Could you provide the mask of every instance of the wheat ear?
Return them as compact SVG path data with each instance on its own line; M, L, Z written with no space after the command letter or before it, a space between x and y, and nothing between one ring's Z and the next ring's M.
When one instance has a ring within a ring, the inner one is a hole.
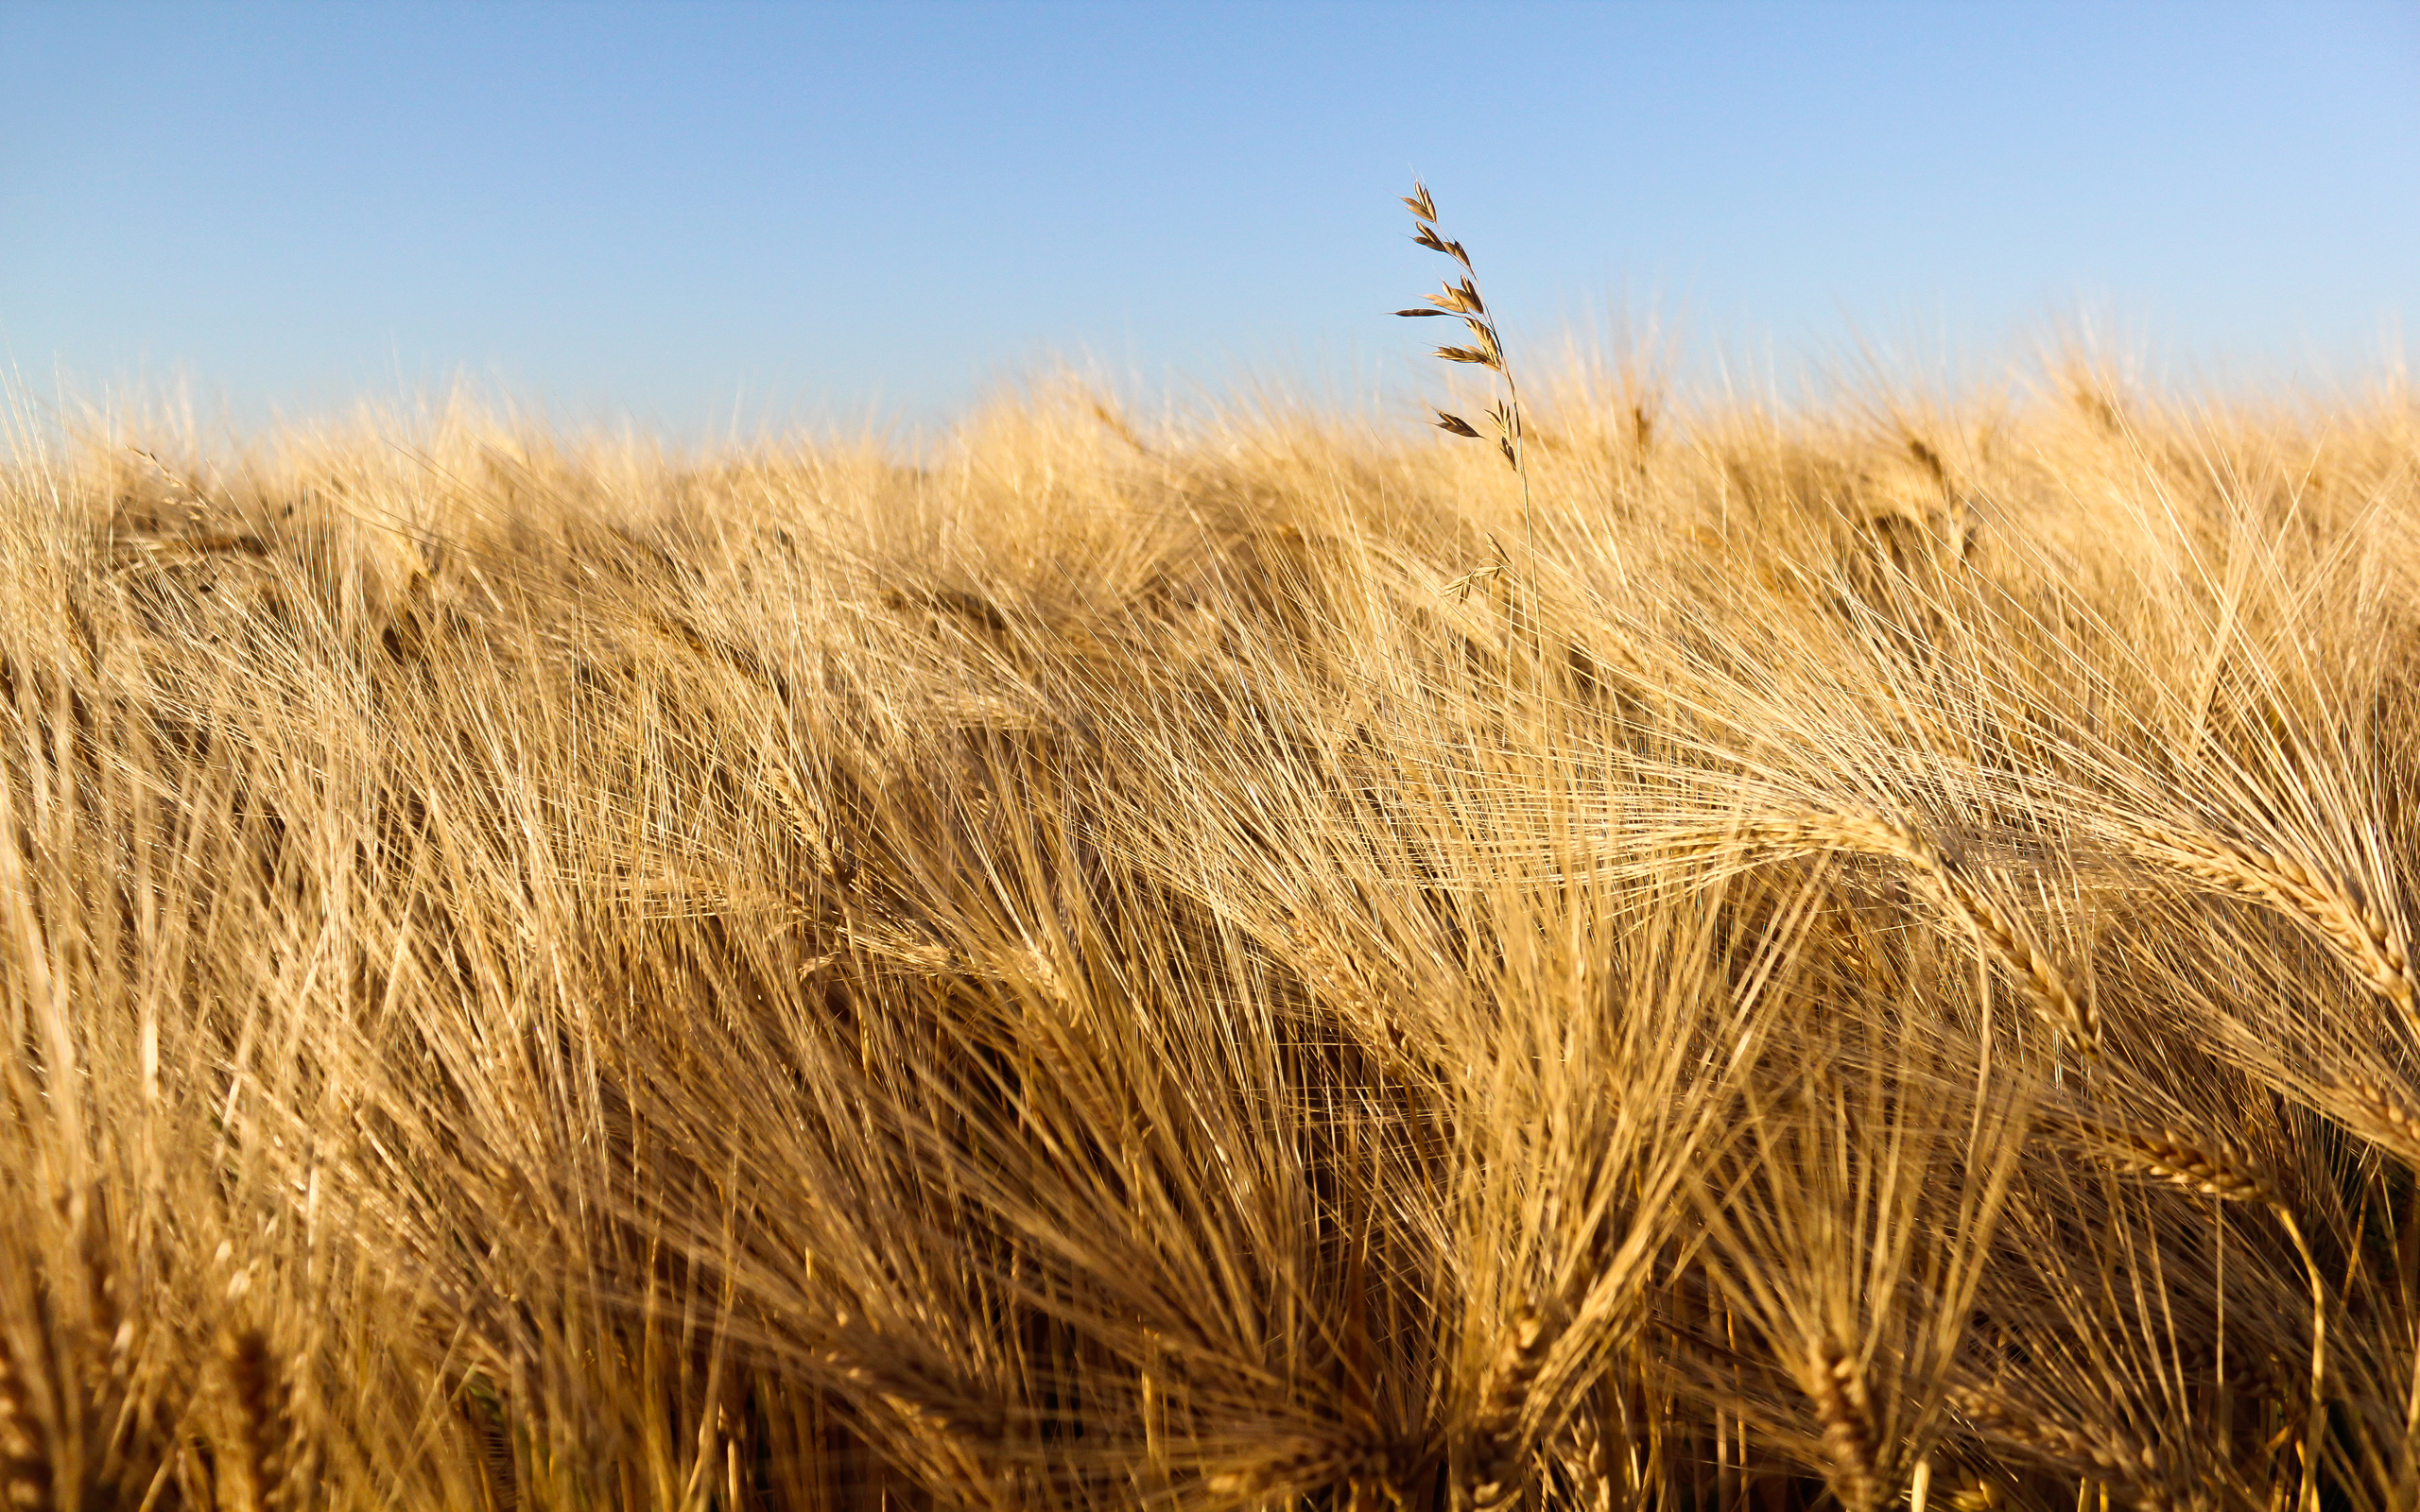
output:
M2313 1341L2308 1422L2304 1443L2304 1486L2300 1504L2308 1510L2318 1507L2318 1456L2325 1414L2324 1387L2326 1343L2326 1304L2325 1285L2315 1259L2290 1207L2277 1194L2273 1183L2244 1155L2223 1142L2165 1129L2155 1133L2082 1122L2078 1125L2097 1152L2117 1168L2221 1199L2258 1202L2268 1207L2285 1229L2304 1263L2313 1297Z
M2331 1108L2355 1133L2410 1163L2420 1167L2420 1115L2399 1094L2360 1075L2346 1075L2337 1083L2343 1102Z
M291 1446L289 1403L277 1359L265 1333L255 1327L238 1332L229 1342L226 1356L227 1376L234 1404L241 1462L254 1512L268 1512L283 1504L286 1458Z
M1313 1002L1347 1026L1392 1077L1409 1086L1428 1081L1424 1059L1397 1017L1368 990L1347 956L1320 938L1299 917L1288 919L1285 960L1302 981Z
M1804 1367L1803 1383L1822 1425L1822 1442L1831 1463L1828 1477L1834 1494L1848 1512L1870 1512L1881 1503L1880 1485L1876 1472L1877 1441L1862 1375L1857 1360L1827 1333L1811 1343Z
M2079 1054L2089 1061L2100 1058L2101 1041L2098 1009L2071 990L2057 965L2024 926L1946 860L1914 828L1874 814L1810 812L1754 819L1733 832L1741 841L1785 849L1842 851L1898 860L1923 880L1942 906L1961 921L1981 947L2010 970L2039 1014L2050 1024L2071 1038Z
M2265 1175L2243 1155L2225 1143L2165 1128L2155 1132L2080 1121L2075 1125L2095 1155L2116 1169L2224 1200L2256 1202L2274 1208L2278 1202Z
M2350 887L2290 856L2231 844L2206 833L2147 826L2129 836L2137 854L2225 893L2261 902L2299 919L2374 990L2409 1013L2414 1005L2415 985L2408 952L2386 919Z
M1605 1432L1599 1413L1587 1410L1570 1418L1572 1462L1580 1486L1575 1506L1588 1512L1612 1512L1616 1496L1616 1482L1610 1435Z
M2155 1488L2164 1472L2163 1459L2154 1448L2103 1435L2089 1434L2033 1415L2003 1396L1954 1384L1946 1389L1944 1400L1950 1410L1988 1435L2011 1442L2069 1466L2085 1467L2125 1489L2139 1508L2167 1507L2166 1497ZM1991 1507L2006 1503L1995 1483L1978 1480L1976 1493L1962 1491L1950 1499L1955 1506Z
M1473 1450L1468 1470L1472 1504L1481 1512L1508 1506L1516 1499L1528 1444L1521 1431L1524 1412L1553 1339L1536 1310L1524 1305L1503 1337L1484 1379L1473 1428Z
M1952 1512L1998 1512L2009 1504L2008 1496L2000 1481L1980 1475L1974 1475L1961 1481L1947 1493L1945 1500Z
M105 1399L122 1395L128 1386L135 1328L132 1319L126 1316L120 1304L121 1293L97 1188L78 1201L79 1249L82 1262L93 1333L102 1344L103 1353L94 1383L95 1392Z
M1255 1501L1291 1500L1332 1486L1372 1486L1390 1489L1393 1484L1391 1463L1382 1452L1364 1446L1351 1446L1328 1440L1305 1439L1292 1441L1291 1447L1247 1468L1213 1474L1205 1478L1204 1488L1215 1498Z

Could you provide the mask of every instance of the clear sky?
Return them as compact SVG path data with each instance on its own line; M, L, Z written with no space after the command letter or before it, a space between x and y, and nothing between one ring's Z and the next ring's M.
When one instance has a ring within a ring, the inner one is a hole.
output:
M0 360L37 396L187 381L203 404L249 421L441 388L458 374L580 421L625 417L666 428L939 416L1066 357L1143 396L1226 391L1247 375L1368 392L1415 376L1426 326L1384 316L1433 284L1395 196L1425 177L1517 341L1544 345L1654 318L1734 365L1840 364L1865 346L1923 366L1996 359L2081 316L2158 362L2267 380L2373 374L2420 309L2420 4L2039 3L1283 4L365 4L141 6L95 0L0 0Z

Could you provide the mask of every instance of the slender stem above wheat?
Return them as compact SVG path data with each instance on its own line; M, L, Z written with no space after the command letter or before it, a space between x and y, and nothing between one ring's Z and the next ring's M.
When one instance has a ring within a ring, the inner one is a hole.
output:
M1459 283L1445 283L1443 294L1426 297L1429 307L1399 310L1397 316L1415 318L1459 315L1472 333L1473 346L1440 346L1433 353L1443 360L1483 367L1495 372L1504 384L1505 397L1487 413L1500 451L1519 479L1528 572L1534 593L1536 547L1530 481L1526 454L1527 424L1517 384L1495 318L1479 292L1472 262L1461 243L1446 239L1439 229L1436 206L1425 185L1415 181L1414 193L1402 198L1416 220L1415 243L1452 258L1463 272ZM1439 409L1437 426L1454 436L1483 439L1485 434L1460 416Z

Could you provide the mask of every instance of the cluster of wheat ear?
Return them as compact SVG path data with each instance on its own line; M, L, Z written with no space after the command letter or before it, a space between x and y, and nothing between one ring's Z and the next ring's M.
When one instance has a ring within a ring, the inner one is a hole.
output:
M1423 430L1310 411L1157 428L1075 379L1041 381L915 455L804 441L681 455L639 439L563 439L454 407L217 445L127 412L14 432L0 471L0 1502L26 1508L1331 1511L2326 1508L2420 1506L2420 1040L2410 947L2420 833L2420 409L2405 392L2274 406L2146 389L2078 357L1968 398L1884 387L1802 407L1659 389L1651 354L1516 387L1499 318L1424 188L1408 203L1450 277L1422 313L1466 322L1439 354L1493 390Z

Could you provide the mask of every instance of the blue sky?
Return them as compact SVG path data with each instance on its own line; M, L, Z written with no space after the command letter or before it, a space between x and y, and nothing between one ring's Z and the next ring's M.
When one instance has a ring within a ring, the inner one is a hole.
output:
M1681 331L1697 373L1836 369L1866 352L1924 371L1994 364L2080 318L2168 369L2264 382L2357 381L2378 370L2420 292L2420 5L2031 3L1289 4L439 5L134 5L0 0L0 353L23 391L93 398L186 382L203 408L246 422L435 391L460 375L576 421L626 419L666 429L936 419L1064 358L1153 403L1274 381L1358 396L1421 382L1421 326L1384 316L1432 285L1395 197L1423 176L1525 350L1612 341L1651 318Z

